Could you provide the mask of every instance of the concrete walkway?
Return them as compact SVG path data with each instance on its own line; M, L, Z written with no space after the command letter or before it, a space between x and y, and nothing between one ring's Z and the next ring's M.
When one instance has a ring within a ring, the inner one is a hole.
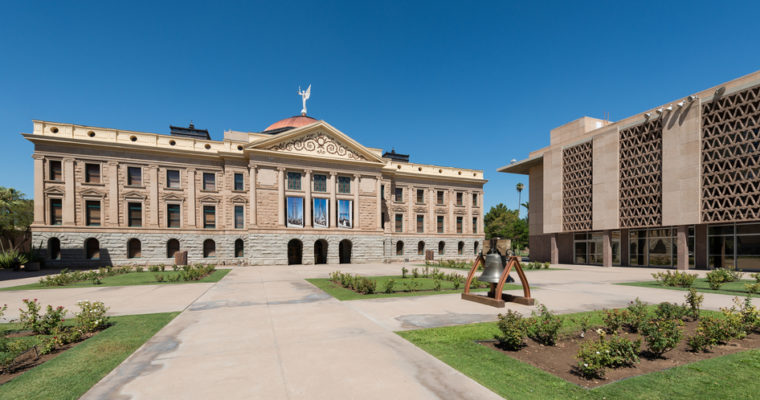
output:
M218 283L110 288L56 289L0 293L0 303L23 297L39 297L44 304L68 304L82 298L105 301L115 314L186 310L85 395L85 399L226 398L310 399L357 398L397 398L480 399L499 398L490 391L399 337L394 331L496 320L497 314L506 311L459 299L459 294L361 300L340 302L308 283L304 278L323 277L338 269L368 276L400 274L401 264L344 265L237 267ZM534 297L555 312L563 313L624 306L637 297L648 303L683 302L685 292L615 285L619 282L649 280L655 269L633 268L609 268L560 265L561 271L526 271ZM730 305L733 295L705 294L705 309L715 309ZM507 307L528 314L535 308L509 303Z

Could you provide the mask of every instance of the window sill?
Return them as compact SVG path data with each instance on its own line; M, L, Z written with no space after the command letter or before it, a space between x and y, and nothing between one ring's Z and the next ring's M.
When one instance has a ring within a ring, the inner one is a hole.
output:
M185 190L180 187L164 187L164 190L171 191L181 192Z
M45 182L43 183L50 183L61 184L66 183L62 180L52 180L48 179L43 181Z
M125 188L136 189L145 189L145 186L141 185L125 185Z
M244 190L232 190L233 193L246 193L246 191Z
M200 192L203 193L218 193L218 190L214 189L201 189Z
M100 187L104 187L105 185L105 183L84 182L83 182L81 184L84 186Z

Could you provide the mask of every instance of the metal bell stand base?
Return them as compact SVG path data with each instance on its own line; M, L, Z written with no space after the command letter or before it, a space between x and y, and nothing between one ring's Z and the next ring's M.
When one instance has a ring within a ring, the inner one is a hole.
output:
M481 253L476 259L468 275L464 290L461 296L462 299L477 302L499 308L504 308L506 302L513 302L525 305L534 305L535 299L531 297L529 285L517 256L510 256L506 266L502 273L498 284L492 283L491 288L487 296L472 294L470 292L470 286L474 278L475 273L481 264L485 265L485 261ZM516 296L503 293L502 291L510 272L513 266L518 273L523 289L524 296Z

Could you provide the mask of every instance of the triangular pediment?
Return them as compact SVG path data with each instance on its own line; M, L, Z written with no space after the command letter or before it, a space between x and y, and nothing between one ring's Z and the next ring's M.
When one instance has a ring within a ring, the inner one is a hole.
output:
M167 194L163 195L162 199L164 200L175 201L180 201L184 200L184 196L179 195L172 193L171 194Z
M384 164L382 158L324 121L319 122L285 132L277 135L272 138L252 143L247 149L290 154L301 156L344 160L361 162L380 163Z
M214 203L218 203L220 200L219 198L211 196L205 195L207 196L202 196L198 198L198 202Z
M240 195L236 195L229 198L229 201L235 203L247 203L248 201L248 199L244 196Z
M79 195L80 194L83 197L105 197L105 193L104 192L92 189L87 189L80 191Z
M122 194L123 199L124 198L137 199L142 199L144 200L147 196L143 193L135 191L129 191Z
M43 191L47 194L63 195L65 192L63 188L56 186L52 186L47 188Z

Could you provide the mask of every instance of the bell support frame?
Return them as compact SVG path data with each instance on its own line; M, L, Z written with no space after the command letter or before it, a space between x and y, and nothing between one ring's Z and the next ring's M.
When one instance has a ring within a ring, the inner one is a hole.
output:
M477 257L468 275L464 290L461 296L462 299L477 302L499 308L504 308L507 301L525 305L534 305L535 299L531 297L529 284L517 256L510 256L506 267L503 271L498 284L496 286L495 290L490 291L488 296L477 295L470 293L470 285L474 279L474 275L480 264L486 264L481 253ZM514 267L518 274L523 288L523 296L517 296L503 293L503 289L510 271Z

